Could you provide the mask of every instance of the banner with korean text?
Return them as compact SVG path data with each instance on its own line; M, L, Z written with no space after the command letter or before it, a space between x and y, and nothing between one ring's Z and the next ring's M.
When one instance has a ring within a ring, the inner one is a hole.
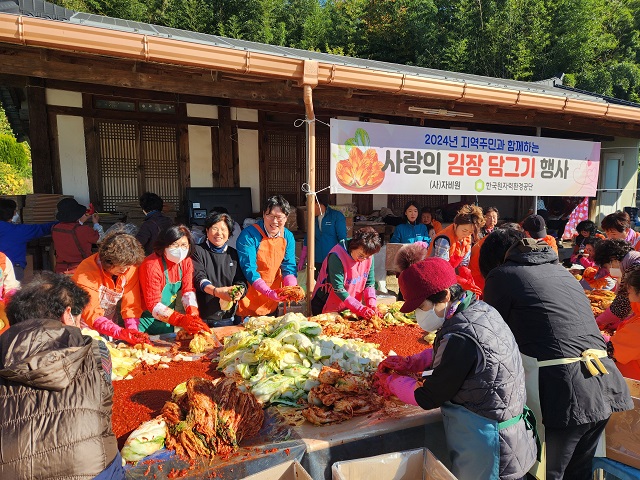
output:
M578 196L583 197L595 196L597 187L601 143L551 138L384 124L331 119L331 144L330 181L332 193L371 193L375 194L454 195Z

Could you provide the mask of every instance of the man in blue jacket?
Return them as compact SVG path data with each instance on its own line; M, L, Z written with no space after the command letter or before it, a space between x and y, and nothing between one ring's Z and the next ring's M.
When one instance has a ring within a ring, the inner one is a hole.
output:
M14 267L16 278L21 281L24 277L24 271L26 267L26 257L27 243L32 240L51 234L51 228L59 222L53 222L42 224L30 224L26 225L12 222L19 220L16 202L10 199L0 199L0 252L3 252L12 262Z
M340 240L346 240L347 236L346 220L344 215L341 212L328 207L328 197L323 194L318 194L316 198L318 200L315 204L315 265L315 274L316 278L321 267L322 263L332 249ZM307 257L307 238L305 235L303 246L298 264L298 271L303 270Z

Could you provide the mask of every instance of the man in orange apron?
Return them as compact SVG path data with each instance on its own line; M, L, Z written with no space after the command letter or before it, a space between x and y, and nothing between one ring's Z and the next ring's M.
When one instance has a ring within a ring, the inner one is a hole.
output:
M292 233L285 226L291 208L287 200L278 194L269 198L263 211L263 219L243 230L237 241L236 248L238 252L240 266L249 284L247 295L239 302L238 315L243 316L258 316L272 314L277 308L278 304L282 299L276 291L280 287L297 285L295 253L295 241Z

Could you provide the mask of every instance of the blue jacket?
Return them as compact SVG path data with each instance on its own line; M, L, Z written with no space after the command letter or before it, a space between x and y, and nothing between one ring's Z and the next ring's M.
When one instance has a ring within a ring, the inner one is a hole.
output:
M322 225L319 226L318 217L315 218L315 263L322 263L334 246L341 240L346 240L347 234L346 220L344 216L340 211L326 207L326 212L322 219ZM303 245L307 246L307 237L305 236Z
M418 241L422 241L429 244L431 240L429 236L428 228L424 224L420 223L413 225L408 222L396 226L389 243L413 243Z
M32 240L38 238L51 234L51 228L59 222L54 222L43 224L15 224L5 221L0 221L0 251L4 253L11 260L13 264L23 268L26 267L26 253L27 243Z
M240 266L249 284L252 284L261 277L257 266L257 253L262 237L259 231L255 228L248 226L239 235L236 245L236 249L238 253L239 261ZM285 256L281 264L281 270L282 276L291 275L297 276L297 268L295 256L295 240L291 231L283 227L283 235L286 242ZM265 230L263 219L255 223Z

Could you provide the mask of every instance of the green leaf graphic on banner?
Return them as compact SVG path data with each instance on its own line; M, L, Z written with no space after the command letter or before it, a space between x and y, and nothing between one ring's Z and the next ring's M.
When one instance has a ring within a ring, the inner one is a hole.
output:
M483 191L485 186L485 182L483 180L479 179L475 182L475 189L477 192L481 192Z
M368 133L363 129L361 128L357 128L355 134L354 139L356 143L356 145L361 146L368 147L370 144L370 139Z

